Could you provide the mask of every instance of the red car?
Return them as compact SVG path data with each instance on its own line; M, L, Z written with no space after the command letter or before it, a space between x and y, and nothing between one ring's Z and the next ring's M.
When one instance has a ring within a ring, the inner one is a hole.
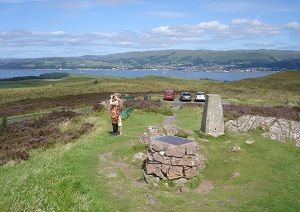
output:
M175 94L173 90L165 90L164 93L164 100L166 100L173 101L175 98Z

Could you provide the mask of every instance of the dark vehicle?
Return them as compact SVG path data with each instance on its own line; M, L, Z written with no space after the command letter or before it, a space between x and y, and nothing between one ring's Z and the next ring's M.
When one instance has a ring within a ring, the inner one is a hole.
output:
M180 96L179 100L182 101L187 101L191 102L192 101L192 97L190 93L188 92L182 92L180 95Z
M164 100L173 101L175 98L175 94L173 90L165 90L164 93Z
M195 94L195 98L194 101L197 102L205 102L205 93L203 92L198 92Z

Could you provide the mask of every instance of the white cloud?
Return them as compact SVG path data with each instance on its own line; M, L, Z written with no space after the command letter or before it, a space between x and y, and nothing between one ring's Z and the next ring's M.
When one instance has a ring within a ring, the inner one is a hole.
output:
M233 20L228 24L220 22L215 20L211 21L201 22L196 24L176 25L163 25L148 29L141 32L126 31L112 32L108 32L100 31L84 33L70 33L62 30L46 31L16 30L0 31L0 49L7 51L4 49L12 49L28 51L29 48L33 51L38 48L46 51L54 48L68 52L73 52L69 49L76 49L81 52L81 49L92 49L90 50L112 48L119 49L123 48L129 50L141 50L167 48L175 48L187 46L211 48L215 47L222 48L228 48L238 46L243 46L247 48L255 47L270 48L278 48L284 45L279 45L278 41L282 40L278 33L289 33L289 31L282 29L300 30L300 22L290 22L282 26L272 25L256 19L247 19L239 18ZM88 52L82 52L82 54L88 54ZM289 45L288 41L285 46Z
M227 30L229 29L228 25L223 24L217 21L211 21L209 22L202 22L197 25L196 28L198 28L202 30L213 30L220 31Z
M254 35L254 34L259 35L267 35L265 34L273 35L280 34L281 32L279 27L274 25L268 24L265 23L260 20L256 19L252 19L236 18L237 19L232 19L231 23L233 29L234 27L235 31L243 34Z
M290 22L285 25L285 26L287 29L296 30L300 30L300 23L298 22L297 22L293 21L295 22Z
M147 12L143 12L142 14L153 17L158 18L171 18L169 19L181 18L189 16L190 14L185 13L181 12L167 11L145 11Z

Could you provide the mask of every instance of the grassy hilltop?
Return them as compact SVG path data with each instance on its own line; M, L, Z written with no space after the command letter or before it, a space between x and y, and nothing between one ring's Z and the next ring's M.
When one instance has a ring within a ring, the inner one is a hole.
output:
M162 182L156 187L146 184L143 179L143 160L134 160L134 154L146 151L147 145L140 143L139 138L149 125L161 125L165 116L159 111L148 111L137 109L124 122L124 135L119 137L111 137L108 132L111 127L108 111L103 111L77 116L73 119L67 119L49 128L42 122L25 123L19 133L24 133L35 126L37 132L29 131L34 135L26 135L25 138L47 138L48 133L69 136L68 132L76 131L86 122L94 126L89 132L68 142L61 140L50 146L28 150L30 159L23 161L10 161L0 167L0 208L4 211L300 211L300 183L299 179L300 161L299 155L300 149L290 142L280 143L261 136L263 130L256 130L246 133L228 134L215 138L198 133L202 112L201 108L184 107L178 110L168 108L177 115L176 125L191 132L207 160L205 169L187 183L187 188L181 193L172 182ZM151 92L154 98L161 99L161 92L168 87L178 91L187 90L191 91L202 90L209 93L219 93L228 102L237 104L266 105L284 105L287 98L289 105L300 106L300 72L284 72L265 77L227 83L223 82L175 79L149 76L144 78L130 79L74 76L57 81L31 80L16 82L0 82L0 107L5 108L33 103L43 105L45 101L66 101L66 95L74 95L71 99L73 104L76 98L83 102L83 106L89 106L92 97L97 101L96 96L102 94L108 95L113 92ZM231 152L230 148L238 144L241 148L241 152ZM210 182L212 186L208 188L198 187L204 182ZM244 142L252 137L256 142L250 146ZM52 107L43 109L47 111L57 109ZM240 173L239 177L234 177L234 173ZM0 134L0 140L4 134Z
M162 67L166 66L179 68L182 67L199 66L203 65L207 66L216 65L231 65L240 68L249 68L258 67L273 68L277 70L286 69L300 69L300 51L270 50L238 50L222 51L200 50L161 50L159 51L129 52L116 54L96 56L92 55L88 55L80 57L58 57L42 58L20 59L4 59L0 60L0 69L33 69L38 68L42 69L53 68L116 68L149 68Z
M217 93L222 95L222 98L229 102L239 104L272 105L282 105L287 101L296 106L300 104L300 72L294 71L283 72L260 78L249 79L232 82L221 82L206 80L189 80L168 78L151 76L140 78L131 78L133 79L121 78L93 77L74 77L68 78L58 81L32 80L16 82L0 82L0 103L6 103L24 99L36 99L44 97L54 98L55 97L69 95L76 95L85 93L110 92L146 92L162 94L163 90L168 89L174 89L178 95L180 91L188 91L195 92L200 90L209 93Z

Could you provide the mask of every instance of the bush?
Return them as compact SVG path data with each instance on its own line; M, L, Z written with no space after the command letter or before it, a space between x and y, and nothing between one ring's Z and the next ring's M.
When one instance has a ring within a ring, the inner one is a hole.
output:
M161 114L165 116L172 116L173 114L172 110L168 107L162 106L160 107L154 106L150 107L147 107L141 110L148 112L153 112L157 114Z
M96 102L93 106L93 111L95 112L99 112L104 110L105 108L105 106L101 104L97 103Z
M7 132L8 126L7 120L6 116L2 116L1 119L0 132L3 133Z

